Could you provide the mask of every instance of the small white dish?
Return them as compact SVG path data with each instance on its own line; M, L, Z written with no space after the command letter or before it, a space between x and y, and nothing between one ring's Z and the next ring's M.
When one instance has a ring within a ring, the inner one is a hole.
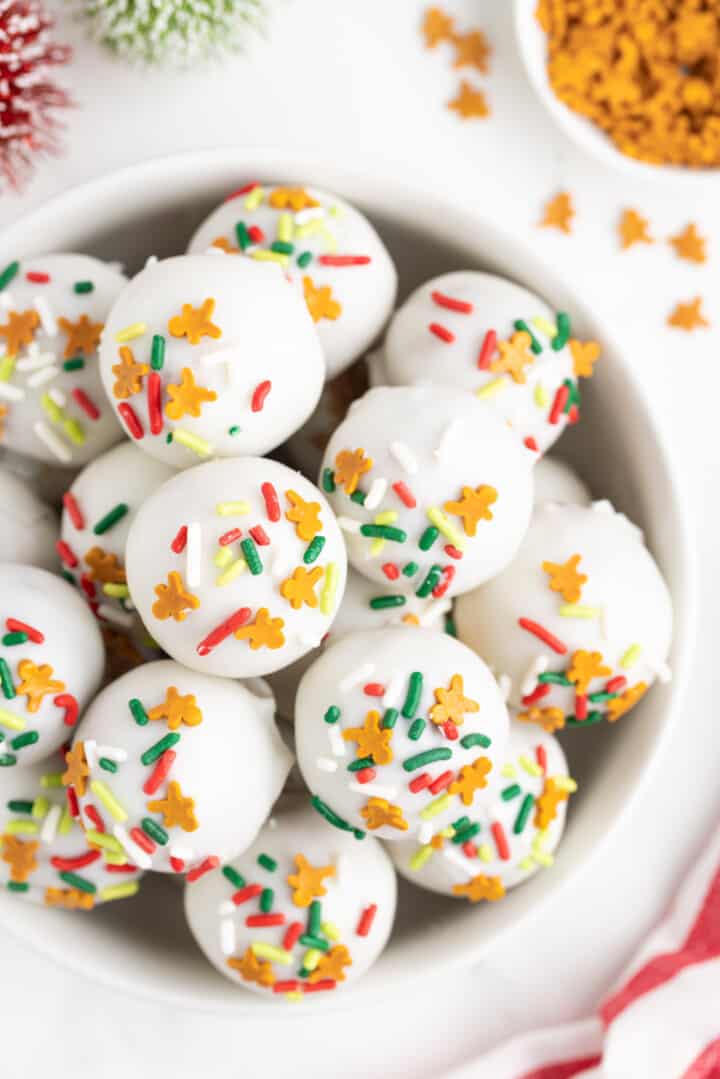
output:
M543 295L556 309L570 312L576 334L601 340L604 352L593 381L583 387L583 421L563 436L562 449L597 496L609 498L641 526L669 584L674 604L673 682L656 686L628 717L610 731L602 725L563 740L580 787L568 816L568 827L554 867L511 893L502 903L475 908L423 892L401 882L396 928L388 949L358 985L318 1006L339 1009L424 976L430 957L435 974L477 962L581 870L619 824L640 788L676 713L689 665L695 621L694 553L685 498L662 434L657 430L630 361L600 319L527 242L516 239L466 209L408 188L393 178L349 173L332 163L282 152L226 149L163 158L106 176L66 193L4 231L0 241L0 268L17 257L54 250L83 251L123 263L132 275L151 253L161 257L183 251L198 222L230 191L255 178L312 183L348 198L373 219L399 267L401 300L422 280L457 267L474 267L505 275ZM137 900L109 904L87 916L42 909L0 893L0 928L87 977L138 995L199 1010L254 1012L275 1006L261 997L240 991L214 971L195 946L183 919L181 887L161 875L147 874Z

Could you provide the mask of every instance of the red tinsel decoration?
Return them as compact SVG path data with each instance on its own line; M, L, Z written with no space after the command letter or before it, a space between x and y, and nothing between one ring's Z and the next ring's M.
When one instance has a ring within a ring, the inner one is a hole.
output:
M50 41L51 18L35 0L0 0L0 174L10 186L17 188L31 167L33 154L56 153L58 149L57 132L60 126L54 115L55 110L67 107L71 104L68 94L49 78L51 67L66 63L71 57L71 48Z

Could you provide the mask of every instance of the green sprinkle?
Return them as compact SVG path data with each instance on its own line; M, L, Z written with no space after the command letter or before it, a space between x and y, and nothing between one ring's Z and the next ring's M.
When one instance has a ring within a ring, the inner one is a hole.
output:
M128 513L129 509L128 505L124 503L119 503L95 524L92 531L96 535L101 535L109 530Z
M17 736L11 740L10 745L14 750L18 750L30 745L36 744L39 740L39 733L35 730L27 731Z
M8 881L6 885L7 889L12 892L21 893L29 891L30 887L30 883L20 882Z
M472 824L468 816L463 816L452 823L452 827L455 833L461 832Z
M322 904L317 900L313 900L309 908L308 929L308 934L318 938L321 931L322 913Z
M448 614L445 619L444 627L445 633L455 638L457 637L457 630L455 622L451 614Z
M530 348L535 355L539 355L543 350L540 343L528 325L524 320L519 319L514 321L514 328L518 331L528 334L531 340Z
M75 888L88 894L95 894L97 890L95 885L87 879L70 871L62 871L58 874L64 882Z
M402 709L402 714L405 719L413 719L420 703L423 685L423 676L421 672L413 672L410 676L407 694Z
M63 787L62 778L62 773L49 773L41 776L41 787L44 789L57 789Z
M570 686L572 683L562 674L550 672L546 672L538 675L538 681L544 684L546 683L566 686Z
M426 723L424 719L417 717L413 722L408 730L408 738L414 741L418 740L421 736L425 729Z
M402 767L407 772L411 772L434 762L447 760L452 757L452 750L446 747L439 747L439 748L428 750L407 759L403 761Z
M532 794L527 794L524 799L521 805L513 827L514 834L521 834L524 830L531 812L534 805L534 798Z
M322 800L316 795L311 796L311 805L327 822L341 830L352 833L357 840L363 839L366 833L360 829L354 827L336 813Z
M307 969L303 966L298 969L296 973L297 977L305 979L310 975L311 971Z
M241 220L235 224L235 233L240 250L244 251L252 244L252 240L250 236L247 228L244 222Z
M167 831L156 821L148 817L144 817L141 822L142 829L148 837L160 845L164 846L168 843L169 837Z
M356 490L350 497L352 501L364 506L366 498L366 493L360 490Z
M579 720L574 716L570 716L566 717L566 726L578 726L587 727L601 722L605 717L604 713L597 711L590 711L585 720Z
M0 767L9 767L15 765L17 762L17 757L11 754L2 754L0 757Z
M241 432L241 427L237 425L232 425L228 431L229 435L234 436Z
M484 748L489 748L493 741L487 736L480 733L472 733L462 737L460 740L460 744L463 748L467 749L472 747L478 745Z
M24 643L29 639L27 634L23 632L10 632L12 633L5 634L2 639L2 644L6 646L12 646Z
M262 867L271 872L274 872L277 868L277 861L267 854L261 853L257 859L258 864Z
M522 788L517 784L513 784L508 786L501 791L501 798L505 801L510 801L522 794Z
M77 587L77 584L72 574L64 569L60 571L60 575L74 587Z
M246 880L240 873L231 866L229 865L223 867L222 872L225 877L235 888L240 889L246 887Z
M149 718L141 702L137 699L131 699L128 703L129 708L136 723L141 726L147 725L149 721Z
M118 771L118 766L116 762L105 757L101 757L98 761L99 766L104 770L113 774Z
M303 560L305 564L311 564L316 561L324 547L327 539L321 535L316 535L307 548L303 556Z
M313 256L310 251L304 251L299 255L297 259L297 263L301 268L305 268L312 260Z
M299 943L308 948L314 948L326 952L328 951L330 946L328 941L322 938L309 934L305 934L299 937Z
M244 555L245 560L252 575L259 575L263 573L263 565L257 550L254 540L250 537L241 541L240 545Z
M294 252L295 248L293 244L283 241L275 241L270 245L270 250L277 253L289 255Z
M385 729L393 729L395 726L399 717L399 713L397 709L393 708L388 708L383 719L382 727Z
M19 271L20 267L20 263L17 260L9 264L0 274L0 291L4 290L15 277Z
M589 695L588 700L593 703L604 703L617 698L618 694L612 693L597 692Z
M32 813L34 804L32 801L20 800L10 800L7 804L7 809L13 813L21 813L28 814Z
M441 567L437 565L433 565L418 589L416 591L416 595L420 598L425 598L436 588L440 581L442 575L442 571Z
M404 606L406 603L406 597L403 595L389 595L387 596L380 596L372 598L369 602L370 609L379 610Z
M67 360L63 362L63 370L68 372L85 369L85 361L83 357L78 356Z
M570 323L569 316L564 312L559 312L556 319L557 325L557 332L551 342L551 346L552 350L557 351L561 350L567 343L570 336Z
M430 526L425 529L421 536L418 544L421 550L426 551L435 543L439 535L439 531L435 526Z
M351 772L357 772L374 766L374 761L371 755L366 757L360 758L353 761L347 766L347 770Z
M274 900L274 891L270 888L264 888L260 896L259 906L262 913L270 913L272 909Z
M328 724L334 724L339 720L341 713L338 706L333 705L329 707L324 716L324 721Z
M323 490L327 493L333 493L335 490L335 483L333 470L329 468L323 469L322 482Z
M6 699L13 699L16 695L10 670L5 660L0 657L0 683L2 687L3 694Z
M151 356L151 366L154 371L161 371L164 365L165 351L165 339L162 335L156 334L152 337Z
M481 823L475 822L457 832L452 838L452 843L459 845L464 843L475 836L481 831Z
M168 749L177 744L180 740L180 734L171 732L152 746L141 755L141 761L145 766L153 763Z
M410 577L414 576L419 570L419 566L417 562L411 561L404 566L402 570L403 575Z
M74 292L78 294L84 294L94 291L94 285L92 281L87 280L83 280L74 283Z
M361 526L360 531L362 535L375 538L380 538L401 543L407 542L407 533L403 530L390 526L382 525L366 524Z

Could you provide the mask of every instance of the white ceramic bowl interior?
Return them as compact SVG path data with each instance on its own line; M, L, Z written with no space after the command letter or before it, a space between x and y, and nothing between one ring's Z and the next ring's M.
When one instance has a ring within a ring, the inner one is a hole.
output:
M550 86L546 68L547 38L535 16L538 0L513 0L516 42L530 82L537 95L555 121L571 140L597 159L610 166L648 181L653 180L683 185L704 183L717 175L718 169L702 169L668 165L654 165L635 160L617 150L608 136L590 121L576 113L559 100Z
M556 309L570 312L575 333L603 341L603 356L592 383L583 387L583 422L563 436L560 446L598 497L608 497L645 530L647 539L669 583L675 606L674 682L655 686L631 715L611 730L604 724L563 738L581 788L569 812L569 825L554 868L513 891L502 903L473 907L426 893L402 883L394 938L383 957L356 986L322 1006L339 1008L425 974L429 954L435 971L475 962L578 871L621 819L667 729L684 679L694 618L694 574L685 514L670 462L629 363L584 302L530 248L465 210L409 190L391 179L350 175L335 167L274 152L227 150L162 159L117 173L67 193L9 229L0 240L0 267L17 257L57 250L80 251L123 261L133 274L150 254L165 256L182 252L196 225L224 195L250 179L260 178L312 183L335 191L359 205L376 223L400 269L400 299L426 278L453 269L475 267L502 274L542 294ZM163 875L148 874L138 899L110 904L87 916L40 909L0 893L0 926L56 960L93 978L133 992L199 1009L250 1011L275 1006L262 998L240 990L215 972L196 948L184 923L181 888Z

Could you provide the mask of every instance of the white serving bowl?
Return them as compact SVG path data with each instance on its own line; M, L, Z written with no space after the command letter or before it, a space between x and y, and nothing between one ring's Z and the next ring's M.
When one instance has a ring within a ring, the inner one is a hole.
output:
M130 273L136 272L150 253L165 256L182 251L198 223L227 192L256 177L310 183L335 191L354 202L374 220L399 267L401 298L428 277L460 267L475 267L505 275L543 295L557 309L570 311L576 333L603 342L603 357L592 382L584 387L582 422L563 436L562 448L596 495L609 498L643 528L669 584L675 605L674 681L656 686L628 717L611 730L604 725L565 738L573 772L581 783L570 810L568 828L554 868L515 890L502 903L472 908L401 884L397 925L389 948L358 986L319 1006L339 1007L425 975L430 953L435 972L474 963L578 872L618 824L648 773L649 765L669 727L688 664L694 618L694 571L687 513L668 453L650 415L630 362L584 302L523 243L466 210L408 189L392 179L350 174L332 165L279 152L222 150L164 158L116 173L66 193L5 231L0 241L0 267L17 257L55 250L81 251L125 262ZM180 887L161 875L148 874L138 899L110 904L88 916L37 908L0 893L0 927L70 968L117 988L197 1009L251 1011L278 1005L237 989L215 972L195 946L184 923Z
M718 168L703 169L671 165L656 165L636 160L620 152L605 133L589 120L570 109L556 96L549 82L546 63L547 55L547 37L534 15L538 0L514 0L514 22L517 45L530 82L538 97L555 121L571 140L604 164L647 181L653 179L663 182L686 185L706 183L717 176Z

